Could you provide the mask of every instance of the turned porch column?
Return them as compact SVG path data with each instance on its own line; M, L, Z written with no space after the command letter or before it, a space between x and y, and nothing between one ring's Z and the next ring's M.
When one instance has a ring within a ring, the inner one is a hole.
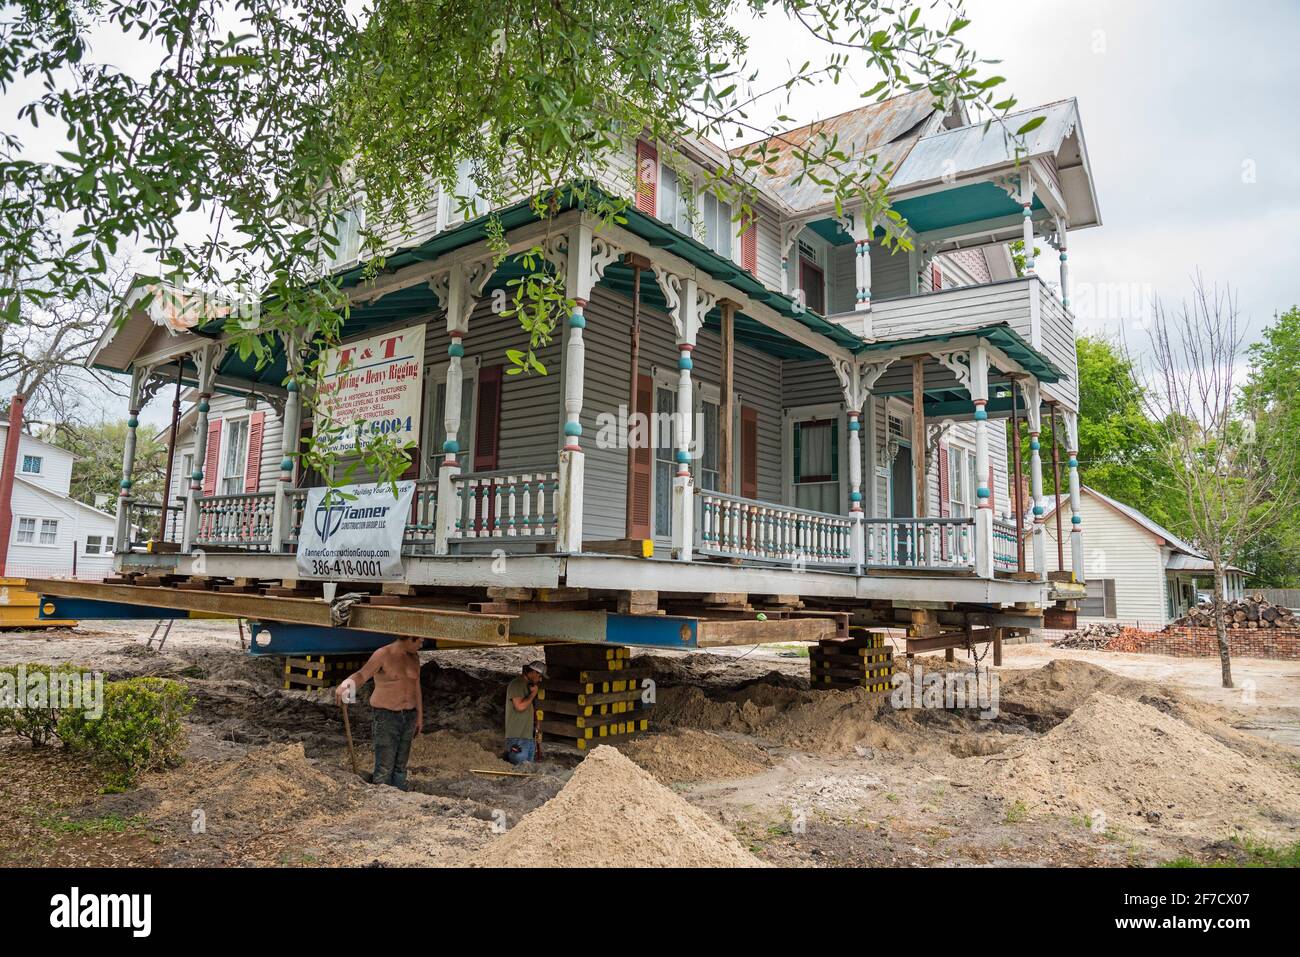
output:
M301 403L295 369L297 365L297 342L295 336L287 335L283 338L289 372L283 415L281 441L281 455L278 480L275 488L273 509L271 553L283 552L285 541L291 537L293 516L289 494L293 490L294 457L297 452L301 420Z
M1025 268L1024 273L1026 277L1036 275L1036 265L1034 253L1034 230L1032 218L1032 207L1034 192L1032 175L1027 165L1023 169L1021 175L1021 201L1023 222L1022 237L1024 246Z
M1071 512L1071 532L1070 543L1072 572L1075 581L1081 583L1086 580L1085 575L1083 552L1080 482L1078 456L1078 433L1077 412L1065 411L1063 415L1066 431L1068 458L1068 482Z
M978 502L975 518L976 574L989 580L994 577L993 513L992 490L988 485L989 467L988 415L986 407L988 399L988 356L981 343L970 350L969 390L972 398L976 431L975 465L978 484L976 491Z
M1040 446L1041 424L1041 399L1039 383L1027 379L1019 383L1021 393L1025 400L1030 442L1030 481L1033 522L1032 529L1034 574L1040 580L1047 579L1045 512L1045 504Z
M195 431L195 452L186 507L182 551L190 552L198 535L200 519L199 502L203 492L207 453L209 415L219 354L217 346L202 349L194 355L198 376L198 398Z
M142 406L143 384L150 372L148 368L133 370L130 387L128 427L124 445L118 504L117 508L114 551L119 554L129 552L131 543L130 506L133 500L131 494L139 417ZM165 489L163 498L164 512L168 494ZM17 440L11 435L11 441Z

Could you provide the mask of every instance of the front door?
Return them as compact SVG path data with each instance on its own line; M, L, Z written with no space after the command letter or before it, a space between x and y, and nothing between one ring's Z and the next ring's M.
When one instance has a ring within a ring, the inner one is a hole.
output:
M910 518L914 516L914 489L912 463L910 448L906 445L901 445L890 467L890 514L892 518ZM891 525L891 543L898 564L905 565L910 564L910 557L913 553L912 532L907 524Z

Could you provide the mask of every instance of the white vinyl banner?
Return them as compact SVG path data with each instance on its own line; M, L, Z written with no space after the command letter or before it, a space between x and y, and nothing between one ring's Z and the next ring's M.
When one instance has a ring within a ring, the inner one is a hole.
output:
M396 483L396 496L391 483L341 486L332 491L324 487L311 488L307 494L297 548L297 571L300 578L363 582L370 581L401 580L403 573L401 549L405 526L410 512L415 485L414 480Z
M352 449L376 435L389 436L397 446L419 442L425 335L425 326L418 325L343 344L326 352L323 357L326 371L319 395L320 408L316 434L331 451L340 452ZM342 428L342 433L326 433L326 424Z

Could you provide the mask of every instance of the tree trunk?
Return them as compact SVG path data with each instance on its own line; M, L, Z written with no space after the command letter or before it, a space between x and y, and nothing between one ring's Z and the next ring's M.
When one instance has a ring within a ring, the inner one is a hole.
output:
M1223 688L1233 688L1229 647L1226 626L1225 573L1221 560L1216 557L1214 561L1214 617L1221 664L1222 684Z

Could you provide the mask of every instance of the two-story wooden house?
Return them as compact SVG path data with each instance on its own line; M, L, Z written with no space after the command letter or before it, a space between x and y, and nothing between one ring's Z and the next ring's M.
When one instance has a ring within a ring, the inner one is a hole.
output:
M344 341L420 334L423 394L414 431L417 492L407 526L403 583L383 590L513 616L507 630L521 641L560 637L697 645L730 631L707 623L738 618L736 596L854 613L860 621L912 623L916 636L969 641L1039 624L1056 603L1083 594L1076 437L1078 392L1066 249L1070 231L1100 224L1077 104L1066 99L985 128L920 92L865 106L774 141L774 168L755 182L754 216L742 225L727 204L690 188L723 158L706 142L667 163L656 144L638 140L594 174L595 188L631 201L623 225L604 225L573 200L549 220L539 220L525 196L496 210L511 251L542 247L575 305L557 341L542 356L548 374L505 375L505 351L523 340L517 320L500 314L501 294L521 267L492 257L483 216L466 219L446 196L406 233L392 233L384 271L368 281L346 242L335 267L352 299ZM119 568L159 582L224 582L281 595L306 594L294 557L306 489L321 478L302 474L294 453L308 423L283 354L260 370L231 350L221 316L177 327L140 299L94 354L94 366L133 376L133 421L152 384L182 378L197 394L184 525L173 550L147 549L119 529ZM817 185L801 179L789 143L821 133L836 134L842 150L892 159L889 203L905 220L911 251L887 249L880 224L834 206ZM214 485L222 454L209 444L219 394L273 408L276 427L262 429L259 479ZM1039 434L1049 414L1063 422L1072 514L1065 574L1048 576ZM1032 526L1021 531L1008 477L1007 419L1028 430ZM122 497L130 512L132 449L127 445ZM628 442L632 416L647 417L646 435ZM1007 248L1017 240L1027 252L1021 275ZM563 610L540 609L539 595L562 595ZM1009 134L1033 116L1044 121L1019 139ZM262 604L245 615L277 620ZM1047 246L1060 264L1047 276Z

